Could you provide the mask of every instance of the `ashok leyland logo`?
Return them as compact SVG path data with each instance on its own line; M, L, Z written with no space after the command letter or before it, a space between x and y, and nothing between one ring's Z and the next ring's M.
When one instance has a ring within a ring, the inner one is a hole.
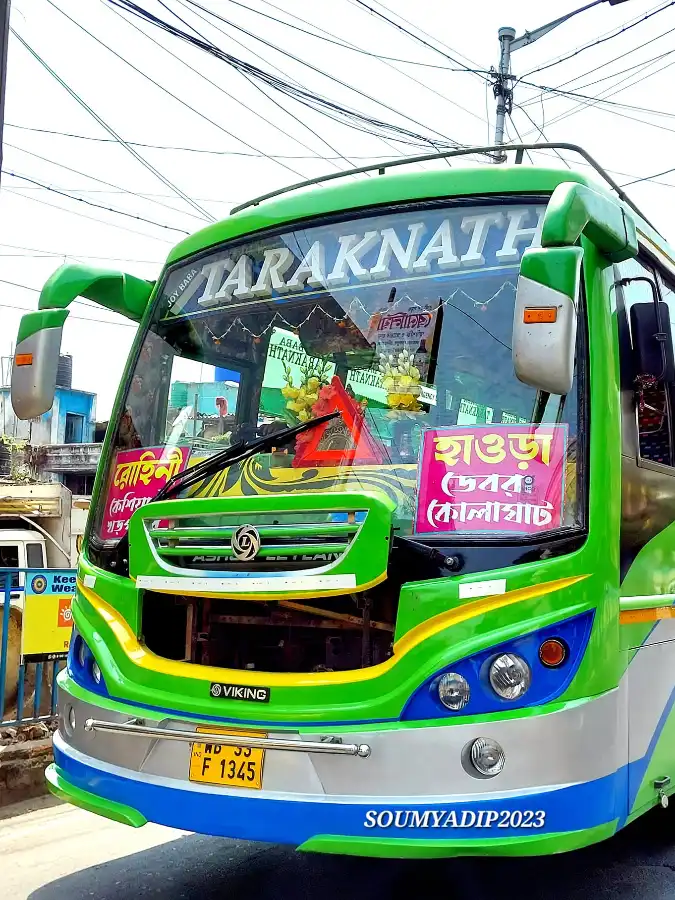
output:
M261 543L260 536L257 530L254 526L246 524L239 527L234 531L231 540L231 548L236 559L240 561L249 561L254 559L257 555L260 549Z

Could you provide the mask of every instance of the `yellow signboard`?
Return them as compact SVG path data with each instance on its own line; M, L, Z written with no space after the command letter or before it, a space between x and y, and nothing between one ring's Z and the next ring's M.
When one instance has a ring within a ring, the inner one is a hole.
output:
M22 644L21 648L22 662L41 662L66 658L70 644L72 629L72 616L71 605L76 589L76 574L74 569L53 570L27 570L25 578L25 595L22 628Z

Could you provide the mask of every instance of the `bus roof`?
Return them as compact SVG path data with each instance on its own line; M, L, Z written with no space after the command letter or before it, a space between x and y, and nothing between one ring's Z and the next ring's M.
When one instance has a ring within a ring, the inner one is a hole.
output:
M166 262L170 264L228 240L237 239L262 230L280 227L326 214L438 198L454 198L474 195L507 194L550 194L559 184L572 181L586 185L604 194L623 206L635 220L640 237L650 251L664 260L675 273L675 255L663 238L636 209L629 201L625 202L597 178L579 171L526 165L483 165L472 167L450 168L389 174L387 163L337 174L340 180L323 186L324 179L317 179L273 193L270 199L260 198L237 210L227 219L211 224L185 239L173 248ZM593 161L593 168L612 186L620 189L606 173ZM579 149L585 159L593 159ZM397 160L390 165L399 165L403 161ZM354 179L345 181L351 174L356 175Z

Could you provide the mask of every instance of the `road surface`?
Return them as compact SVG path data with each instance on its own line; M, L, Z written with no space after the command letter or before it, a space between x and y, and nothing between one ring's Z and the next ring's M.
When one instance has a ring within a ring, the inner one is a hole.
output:
M0 821L0 897L15 900L121 900L128 898L161 898L165 900L311 900L437 900L495 900L500 897L551 900L675 900L675 813L657 811L606 844L561 857L535 860L380 861L299 854L288 848L209 838L149 825L137 831L62 804L43 808Z

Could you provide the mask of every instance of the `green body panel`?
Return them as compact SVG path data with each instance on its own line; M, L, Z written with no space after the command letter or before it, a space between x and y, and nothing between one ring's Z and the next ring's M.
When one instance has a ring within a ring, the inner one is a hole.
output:
M299 847L299 851L397 859L405 858L426 859L478 856L511 856L516 857L546 855L565 852L581 848L606 839L616 833L617 821L583 831L523 837L499 839L444 841L440 840L388 839L319 835Z
M53 762L46 769L45 776L49 790L57 797L83 809L123 824L138 828L146 824L147 820L140 812L122 804L102 798L69 783Z
M599 250L615 263L637 255L638 248L636 228L633 216L625 211L617 202L586 186L572 183L563 183L555 189L547 207L541 239L542 247L572 246L578 241L582 234L589 238Z
M70 312L65 309L47 309L25 314L21 317L17 338L17 352L21 352L19 345L25 340L43 329L62 327Z
M40 294L39 309L66 308L76 297L82 296L137 322L141 320L146 308L153 289L153 284L133 276L113 270L100 269L81 264L66 264L55 271L45 284Z
M583 251L581 247L561 247L548 249L530 248L524 252L521 260L520 275L533 281L551 288L565 295L575 302L578 295L578 291Z

